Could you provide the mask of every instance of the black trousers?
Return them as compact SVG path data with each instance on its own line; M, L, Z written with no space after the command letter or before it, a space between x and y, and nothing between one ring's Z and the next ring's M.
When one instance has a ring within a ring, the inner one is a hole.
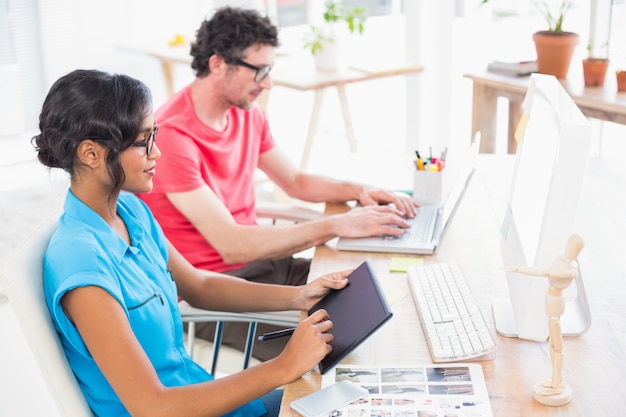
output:
M289 257L281 259L256 261L241 268L225 272L228 274L239 277L255 282L296 286L306 284L309 272L311 259ZM224 324L222 336L222 344L243 351L245 347L245 343L248 330L248 323L241 323L229 322ZM284 348L289 339L288 337L274 339L265 341L255 340L251 356L263 361L276 357ZM215 332L215 323L204 323L198 322L195 326L196 337L213 342ZM259 323L256 331L257 335L281 329L281 327Z

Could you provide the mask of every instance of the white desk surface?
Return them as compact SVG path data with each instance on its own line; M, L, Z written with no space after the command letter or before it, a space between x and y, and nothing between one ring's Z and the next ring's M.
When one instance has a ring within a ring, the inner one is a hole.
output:
M277 55L276 63L270 74L274 85L286 87L304 91L363 81L391 76L418 73L422 71L422 67L404 62L366 63L357 63L337 71L316 71L313 65L313 61L306 60L301 56ZM120 49L130 52L154 57L162 61L189 65L192 59L189 53L189 44L178 46L158 46L151 45L119 45Z
M626 298L624 251L626 244L626 168L624 158L591 161L585 182L576 228L586 243L579 257L592 313L591 328L582 336L565 338L563 376L573 390L572 401L564 407L549 407L541 405L531 398L534 383L551 378L551 367L547 342L542 343L496 336L496 358L481 363L495 417L557 416L561 417L600 416L623 416L626 405L623 389L626 370ZM466 275L478 304L491 328L494 330L490 304L494 297L508 295L499 249L499 230L506 203L514 158L509 156L507 165L501 155L480 155L480 164L459 210L436 255L425 257L425 263L457 259ZM404 274L389 272L389 260L394 255L337 251L325 244L317 248L312 265L311 278L327 272L356 266L365 259L370 260L392 305L394 318L351 354L343 363L376 366L430 364L430 358ZM318 388L321 380L319 371L315 370L286 386L280 416L298 417L289 407L290 402Z

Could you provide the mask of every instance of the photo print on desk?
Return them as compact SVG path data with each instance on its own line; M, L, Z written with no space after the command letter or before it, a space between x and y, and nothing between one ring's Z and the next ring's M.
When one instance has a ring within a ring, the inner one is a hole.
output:
M446 415L481 417L493 417L482 369L479 364L451 364L447 366L427 365L374 367L370 366L340 365L322 376L322 388L344 380L349 380L360 385L368 390L368 396L330 413L327 417L434 417Z

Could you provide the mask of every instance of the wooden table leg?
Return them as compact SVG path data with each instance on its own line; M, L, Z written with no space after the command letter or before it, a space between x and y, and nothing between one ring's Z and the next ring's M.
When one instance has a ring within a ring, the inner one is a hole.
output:
M353 153L357 153L357 143L349 111L347 97L345 89L345 85L341 84L336 86L339 98L345 126L346 134L350 151Z
M302 170L306 170L311 149L314 138L317 128L318 119L321 106L323 100L324 88L315 89L313 108L311 116L307 135L303 152L301 161L300 166Z
M172 97L175 91L174 86L174 68L175 62L165 59L160 60L165 81L167 97Z
M473 83L473 90L472 131L472 138L477 131L481 131L481 136L480 153L495 153L496 136L497 97L492 89Z
M508 137L507 152L510 154L515 154L517 149L517 142L514 136L518 125L521 119L522 108L521 107L521 102L516 101L509 98L509 105L508 128Z

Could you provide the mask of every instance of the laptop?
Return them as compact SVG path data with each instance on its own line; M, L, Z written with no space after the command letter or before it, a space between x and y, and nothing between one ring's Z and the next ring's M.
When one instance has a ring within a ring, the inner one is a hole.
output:
M473 175L475 162L480 146L480 132L477 132L472 142L469 157L465 158L465 164L458 173L443 205L420 205L417 217L408 220L411 226L404 235L398 237L392 236L378 236L362 238L339 238L336 246L337 250L397 253L429 255L435 253L458 208Z

